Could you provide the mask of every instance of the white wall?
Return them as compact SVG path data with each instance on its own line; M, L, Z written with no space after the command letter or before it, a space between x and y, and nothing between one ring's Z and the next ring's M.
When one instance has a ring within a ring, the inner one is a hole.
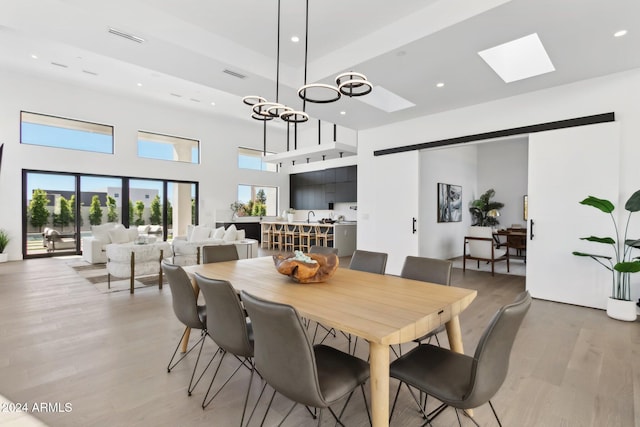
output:
M238 169L236 147L241 146L261 149L263 140L262 125L251 119L237 120L222 116L213 111L206 113L121 94L108 93L87 87L20 74L0 69L0 91L2 98L0 105L0 143L5 143L0 178L0 196L3 206L0 210L0 227L8 230L13 238L7 250L11 260L21 259L22 206L21 169L31 169L191 181L200 182L200 223L213 223L216 219L216 209L226 209L237 197L237 184L260 184L280 187L280 207L289 205L289 179L287 173L271 173ZM114 155L101 154L20 144L20 110L59 116L114 126ZM201 140L201 161L200 165L137 158L137 130L143 130ZM287 143L283 133L269 129L268 140L280 150Z
M450 258L462 255L463 241L466 231L471 224L471 220L468 210L469 203L477 192L476 185L478 170L478 146L473 145L463 147L421 150L420 155L420 210L419 255L436 258ZM462 222L437 223L437 183L453 184L462 186Z
M629 95L640 93L640 70L615 74L469 107L450 111L360 132L358 136L359 194L359 205L366 205L372 201L367 199L382 196L366 189L378 174L384 173L398 191L403 191L402 183L409 177L400 165L392 170L381 170L377 165L383 165L380 157L373 156L373 150L419 143L497 130L609 112L614 112L621 127L621 152L619 169L600 171L604 174L617 174L620 180L620 196L615 202L617 206L622 206L628 197L640 186L640 169L637 164L640 154L640 97ZM362 235L375 235L384 240L386 235L379 232L389 226L373 219L366 222L359 221L358 244L360 245ZM639 274L632 277L633 287L632 295L637 298L640 293L638 289ZM640 235L640 220L636 219L630 235ZM567 159L567 173L571 173L571 159ZM585 195L575 195L579 201ZM394 206L386 206L387 210L392 211ZM584 260L575 259L571 262L579 262Z
M514 224L520 224L524 226L526 222L523 218L523 196L527 194L528 154L528 145L527 138L517 138L519 139L505 141L487 142L478 144L478 160L477 193L467 200L475 200L488 189L492 188L497 192L492 201L502 202L505 206L500 211L499 223L500 228L508 227ZM467 203L464 208L469 208ZM468 209L465 209L467 215Z

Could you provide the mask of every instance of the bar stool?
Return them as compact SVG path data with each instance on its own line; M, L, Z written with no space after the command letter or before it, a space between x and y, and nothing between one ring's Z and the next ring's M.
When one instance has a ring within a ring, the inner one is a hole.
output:
M300 234L299 232L298 225L290 224L286 224L284 227L284 251L290 250L292 252L299 248L298 247L296 241L299 241Z
M281 250L284 248L284 237L285 239L284 230L284 224L273 224L271 230L271 243L272 249L276 249Z
M273 241L272 230L273 224L269 223L261 223L261 248L271 249L273 245Z
M316 225L316 244L320 246L330 246L328 242L333 242L334 239L333 226L329 225Z
M300 225L299 228L299 249L304 252L309 252L311 247L311 246L315 245L316 235L316 227L311 225Z

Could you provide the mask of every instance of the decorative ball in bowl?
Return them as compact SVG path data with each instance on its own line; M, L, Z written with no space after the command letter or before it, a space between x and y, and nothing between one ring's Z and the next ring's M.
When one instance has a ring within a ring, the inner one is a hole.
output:
M336 254L305 254L300 251L295 251L295 255L287 254L283 254L273 255L274 263L278 272L288 276L298 283L318 283L327 281L335 272L339 264L339 260Z

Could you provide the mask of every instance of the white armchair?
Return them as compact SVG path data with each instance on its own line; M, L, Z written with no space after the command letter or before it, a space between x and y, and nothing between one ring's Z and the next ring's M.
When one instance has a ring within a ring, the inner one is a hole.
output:
M491 227L471 226L467 235L464 239L463 258L463 273L466 269L466 259L476 260L479 269L480 261L485 261L491 263L491 270L493 276L494 273L495 262L502 261L506 261L507 265L507 272L509 272L509 248L508 243L501 244L501 248L497 248L493 236L493 232Z

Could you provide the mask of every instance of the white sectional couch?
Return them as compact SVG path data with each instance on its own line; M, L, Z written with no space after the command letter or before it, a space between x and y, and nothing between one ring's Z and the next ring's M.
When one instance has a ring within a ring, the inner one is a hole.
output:
M93 264L98 263L107 263L106 246L112 243L127 243L135 241L139 237L138 228L134 227L127 229L122 224L114 223L106 223L104 224L91 226L92 236L82 238L82 245L83 259L88 262Z
M256 257L258 252L258 241L253 239L245 239L245 230L237 230L235 225L231 225L225 231L224 227L215 228L202 225L196 226L189 226L187 232L187 236L180 236L174 237L172 244L174 256L173 262L180 266L193 265L198 263L198 248L201 251L202 246L209 245L235 244L239 254L239 258Z

